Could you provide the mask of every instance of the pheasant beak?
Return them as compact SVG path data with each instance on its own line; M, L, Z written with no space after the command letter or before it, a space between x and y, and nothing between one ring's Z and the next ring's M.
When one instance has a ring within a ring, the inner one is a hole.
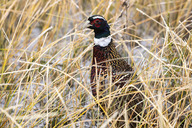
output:
M84 27L85 28L91 28L93 26L89 23L91 22L89 20L85 22Z

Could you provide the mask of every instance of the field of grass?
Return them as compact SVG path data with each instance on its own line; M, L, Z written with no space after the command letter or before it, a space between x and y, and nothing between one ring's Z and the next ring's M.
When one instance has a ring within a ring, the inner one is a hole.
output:
M138 79L143 83L145 89L141 92L145 98L143 110L147 112L146 116L141 116L141 120L138 127L142 127L145 124L152 128L190 128L192 123L192 4L192 0L88 0L1 0L0 3L0 128L45 127L54 128L61 127L65 128L72 127L88 128L105 127L115 127L115 124L118 119L113 117L117 110L103 118L96 104L104 100L110 102L112 94L96 101L94 101L90 85L90 72L92 55L93 39L93 32L84 27L84 25L88 17L94 14L99 14L104 16L110 24L110 29L117 48L119 52L134 68L138 75ZM129 123L133 120L125 119L126 128L129 128ZM135 85L136 83L132 85L126 85L124 88ZM122 111L122 115L126 115L126 111ZM117 93L122 90L116 91Z

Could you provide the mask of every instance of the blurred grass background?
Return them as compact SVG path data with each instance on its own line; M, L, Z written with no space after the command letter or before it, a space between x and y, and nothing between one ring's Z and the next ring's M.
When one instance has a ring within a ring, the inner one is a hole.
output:
M147 112L147 116L143 117L139 127L147 124L151 127L163 128L165 127L178 128L182 127L189 128L192 123L192 103L191 98L192 92L192 38L191 34L192 30L192 0L88 0L1 0L0 3L0 127L83 127L90 127L103 126L106 119L98 119L96 104L91 93L90 82L89 83L92 51L94 33L83 26L89 16L96 14L102 15L109 21L111 28L111 32L118 50L123 57L125 57L138 73L141 81L145 86L145 90L143 93L146 99L146 104L144 108ZM116 123L114 118L111 123ZM108 127L112 127L116 125L108 125Z

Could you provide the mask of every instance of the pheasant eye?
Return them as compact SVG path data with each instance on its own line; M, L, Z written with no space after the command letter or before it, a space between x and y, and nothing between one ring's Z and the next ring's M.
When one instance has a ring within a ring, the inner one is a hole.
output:
M98 23L101 21L97 20L94 22Z
M101 22L101 20L97 19L93 21L95 22L93 23L97 23L97 24Z

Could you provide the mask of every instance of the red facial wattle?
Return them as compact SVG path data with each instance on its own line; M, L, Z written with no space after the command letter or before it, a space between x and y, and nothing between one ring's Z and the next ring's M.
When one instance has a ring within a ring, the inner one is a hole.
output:
M102 25L101 24L102 20L98 19L96 19L92 21L91 24L98 28Z

